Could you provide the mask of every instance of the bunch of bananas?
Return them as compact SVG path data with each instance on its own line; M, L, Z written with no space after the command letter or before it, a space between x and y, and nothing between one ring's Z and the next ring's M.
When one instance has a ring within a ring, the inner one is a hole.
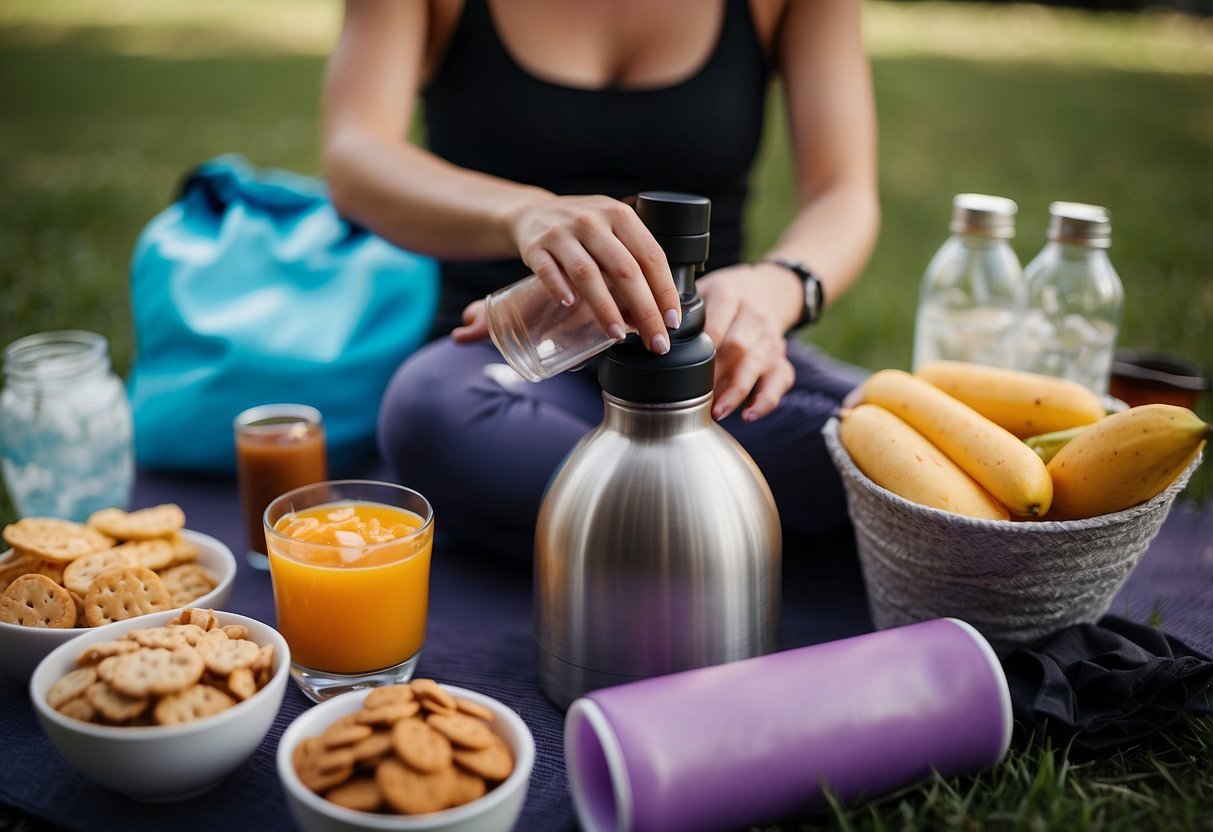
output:
M1101 400L1085 387L1063 379L960 362L935 361L912 374L890 368L870 375L859 391L860 403L841 412L839 438L858 468L879 485L911 501L968 516L987 519L1036 518L1072 520L1116 512L1151 499L1169 486L1200 452L1213 429L1187 408L1152 403L1108 414Z

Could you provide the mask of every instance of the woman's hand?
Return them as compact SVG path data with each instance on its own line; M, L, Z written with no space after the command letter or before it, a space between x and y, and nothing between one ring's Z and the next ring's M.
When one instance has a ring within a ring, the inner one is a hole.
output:
M484 339L489 335L486 303L481 299L470 303L462 312L462 325L453 329L451 333L452 340L458 343L468 343Z
M697 281L696 288L705 305L705 330L716 346L714 418L719 421L744 404L741 416L744 421L754 421L772 412L795 381L795 370L788 359L784 334L786 324L769 312L771 305L762 301L776 299L787 292L785 277L765 266L739 265L712 271Z
M668 328L677 328L681 319L681 303L664 252L632 208L624 202L604 196L554 196L527 203L509 213L506 219L522 260L537 275L555 301L570 306L576 303L587 303L605 332L620 339L629 325L636 330L645 345L654 353L663 354L669 350Z

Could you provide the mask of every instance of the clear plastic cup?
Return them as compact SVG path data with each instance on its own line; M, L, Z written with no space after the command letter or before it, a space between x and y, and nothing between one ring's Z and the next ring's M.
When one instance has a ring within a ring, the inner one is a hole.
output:
M578 366L621 340L609 335L601 328L588 303L579 302L567 307L554 299L537 276L533 275L487 295L485 300L490 336L505 361L525 380L537 382Z

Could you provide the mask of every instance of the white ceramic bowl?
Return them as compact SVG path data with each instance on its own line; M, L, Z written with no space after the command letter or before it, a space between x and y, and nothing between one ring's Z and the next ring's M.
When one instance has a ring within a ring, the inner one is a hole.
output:
M60 629L30 627L0 622L0 673L19 682L26 682L40 660L60 645L79 635L89 632L91 628L78 628ZM228 546L210 536L184 529L180 534L199 548L197 562L218 580L217 586L205 595L191 602L190 606L219 610L226 604L230 596L237 569L236 560ZM0 565L12 555L10 551L0 555Z
M494 715L491 725L513 751L515 768L508 778L483 797L459 807L422 815L402 815L360 812L337 806L305 787L299 779L292 764L293 750L304 738L319 734L336 719L360 709L368 691L353 691L312 707L293 721L280 740L277 753L277 768L292 815L302 832L353 832L357 830L389 830L395 832L506 832L514 828L524 803L529 780L535 761L535 748L532 733L518 714L497 700L470 690L444 685L444 689L450 693L488 708Z
M122 637L129 629L161 626L175 615L175 611L162 611L84 631L77 638L53 650L35 669L28 688L39 723L62 755L80 773L108 789L146 802L165 802L189 798L213 788L252 754L273 724L281 704L289 676L290 654L286 642L275 629L257 620L229 612L215 611L221 624L245 624L253 642L274 645L274 665L270 681L249 699L208 718L172 726L109 726L83 722L60 714L46 703L46 694L54 682L73 669L78 655L91 644Z

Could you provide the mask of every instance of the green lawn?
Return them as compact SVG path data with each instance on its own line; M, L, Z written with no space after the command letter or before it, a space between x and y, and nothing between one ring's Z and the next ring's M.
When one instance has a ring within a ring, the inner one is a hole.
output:
M918 279L944 237L953 193L977 190L1011 197L1021 205L1015 248L1025 263L1042 245L1050 200L1099 202L1113 211L1113 257L1125 285L1127 301L1120 345L1168 351L1213 369L1213 28L1209 23L1163 15L1095 15L1026 6L867 2L867 36L873 58L881 131L882 234L866 275L808 336L842 358L874 368L908 365ZM323 59L337 24L335 0L282 0L253 4L234 0L7 0L0 13L0 341L53 328L88 328L108 335L119 372L129 368L132 347L127 282L131 247L142 225L171 200L182 173L207 157L238 150L258 165L318 172L317 111ZM1032 745L983 775L916 788L851 813L840 809L821 824L824 829L1204 829L1213 813L1213 784L1208 774L1213 724L1204 719L1170 732L1155 746L1096 763L1076 763L1059 751ZM769 244L792 208L786 149L777 123L755 174L755 198L748 216L752 254ZM1185 496L1208 498L1213 466L1206 463ZM0 492L0 523L14 519ZM1213 419L1208 395L1199 412Z

